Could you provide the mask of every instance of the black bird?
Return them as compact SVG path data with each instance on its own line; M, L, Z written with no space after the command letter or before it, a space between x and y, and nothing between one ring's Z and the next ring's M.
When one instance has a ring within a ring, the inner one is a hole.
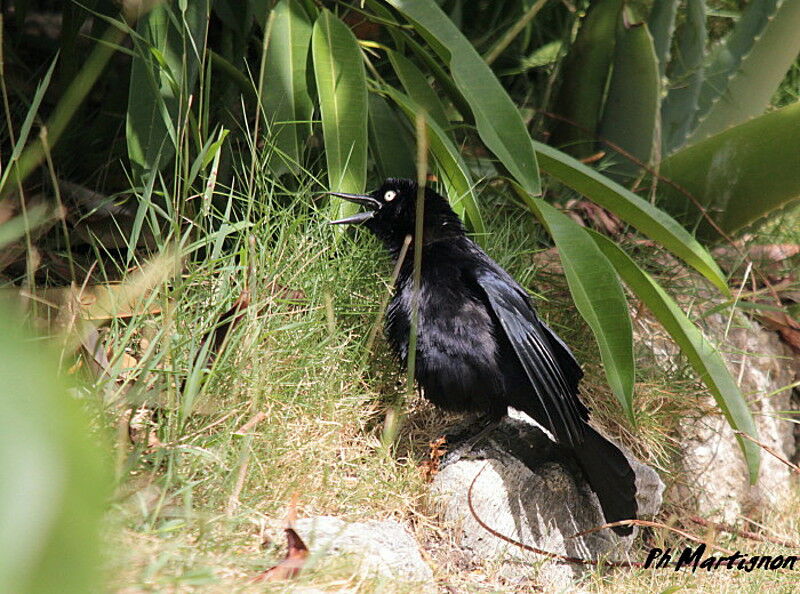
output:
M428 187L425 191L421 282L418 300L418 335L415 376L427 399L446 410L482 413L496 422L506 415L509 406L528 414L553 435L558 443L570 448L599 500L607 522L637 518L635 474L622 452L588 424L589 410L578 398L582 370L567 345L538 317L525 290L465 234L464 226L445 199ZM364 211L331 224L362 224L378 237L397 260L407 235L415 233L417 184L409 179L389 179L371 195L332 194L367 207ZM389 342L405 365L408 355L413 286L413 241L396 280L395 293L388 310L385 329ZM625 535L632 533L631 526L617 526L615 532Z

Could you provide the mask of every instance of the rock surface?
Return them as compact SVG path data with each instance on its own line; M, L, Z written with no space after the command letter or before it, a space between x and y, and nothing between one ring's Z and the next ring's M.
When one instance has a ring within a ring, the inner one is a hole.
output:
M711 397L703 396L701 404L709 413L681 420L679 427L679 471L682 483L671 496L682 502L692 500L698 513L706 518L729 523L734 523L741 514L750 515L781 504L791 493L791 470L774 456L762 451L760 475L755 485L749 486L747 469L735 435ZM705 336L723 353L732 376L736 379L754 417L760 441L788 460L796 456L797 448L793 423L787 421L787 411L798 410L797 402L792 399L791 389L784 389L800 378L797 360L776 334L761 327L758 323L737 312L730 320L721 314L708 315L701 323ZM656 360L667 373L673 371L680 358L678 350L661 327L645 314L634 325L637 338L659 355Z
M319 516L297 520L294 527L308 547L312 555L345 554L354 555L361 563L362 569L366 572L396 580L411 582L431 582L433 578L432 570L423 560L417 542L404 526L394 520L372 521L350 523L335 517Z
M582 477L582 473L568 451L558 446L527 416L520 414L505 420L471 449L467 446L454 450L446 456L431 486L438 498L445 525L450 527L457 543L469 556L479 560L504 560L518 562L504 566L505 577L516 578L530 575L532 567L538 568L537 582L543 582L546 592L572 588L573 578L584 570L578 565L564 565L513 545L492 534L479 524L474 515L496 532L528 545L558 554L589 559L625 559L635 536L621 538L608 529L577 538L569 538L574 534L606 523L596 497ZM655 514L659 509L664 486L654 470L630 458L636 472L641 515ZM471 488L472 514L467 500Z

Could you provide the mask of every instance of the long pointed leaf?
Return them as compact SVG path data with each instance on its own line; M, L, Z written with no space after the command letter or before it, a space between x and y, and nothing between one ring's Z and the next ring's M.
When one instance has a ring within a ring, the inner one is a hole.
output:
M611 264L599 249L585 229L543 200L531 198L526 201L552 236L557 248L576 307L591 328L597 342L608 381L628 418L635 423L632 407L635 366L633 355L632 327L626 300L618 277Z
M481 242L485 233L485 227L474 195L473 186L468 170L459 152L445 131L433 120L426 121L430 149L446 187L448 197L454 210L461 217L466 219L471 228L477 235L476 239ZM382 89L401 109L413 124L420 109L411 98L397 90L387 86Z
M449 128L449 123L444 106L438 96L431 87L422 72L409 60L401 54L390 50L387 55L407 94L419 105L424 108L426 112L443 130Z
M609 239L598 233L590 231L591 236L630 289L640 298L679 346L700 378L709 389L732 428L757 438L757 431L746 402L719 352L702 333L686 316L675 302L652 277L638 267L634 261ZM755 482L758 475L760 456L758 447L752 442L736 436L745 456L751 482Z
M277 150L271 153L269 165L274 172L280 172L284 167L295 173L299 171L303 145L310 132L310 120L313 108L306 81L306 67L311 41L312 26L304 10L295 0L280 0L273 10L275 15L268 46L264 76L261 84L265 117L271 128L271 141Z
M492 151L525 191L531 194L539 194L541 190L535 156L528 132L516 107L491 70L474 48L442 10L431 0L388 0L391 4L428 33L428 38L436 38L449 52L449 67L457 86L469 104L475 119L479 135L488 148Z
M369 96L369 132L370 142L369 147L378 167L380 175L384 178L397 177L414 178L416 174L416 168L414 160L414 144L410 133L404 129L395 112L388 104L384 98L372 92Z
M573 158L549 146L536 142L535 146L541 167L546 172L591 200L609 210L683 260L703 275L727 296L730 292L724 276L711 256L685 228L667 214L625 188Z
M140 38L135 38L138 48L132 62L128 109L126 122L128 154L137 180L141 181L151 169L160 170L173 156L178 141L175 130L178 124L179 110L186 107L186 102L194 87L202 56L209 9L209 0L188 3L180 19L167 2L158 4L136 24Z
M364 191L366 180L367 134L367 98L366 77L360 50L352 31L328 10L322 10L314 26L312 37L312 50L314 62L314 71L319 98L329 182L331 189L341 192L359 193ZM344 201L338 200L336 216L348 214L354 210L354 205L347 206Z

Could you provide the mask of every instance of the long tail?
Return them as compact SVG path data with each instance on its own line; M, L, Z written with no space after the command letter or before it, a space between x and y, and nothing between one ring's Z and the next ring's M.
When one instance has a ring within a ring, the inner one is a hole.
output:
M597 495L606 520L608 523L637 518L637 510L635 473L625 456L618 447L587 425L583 443L575 448L575 454L591 488ZM633 529L632 525L613 527L614 532L621 535L630 535Z

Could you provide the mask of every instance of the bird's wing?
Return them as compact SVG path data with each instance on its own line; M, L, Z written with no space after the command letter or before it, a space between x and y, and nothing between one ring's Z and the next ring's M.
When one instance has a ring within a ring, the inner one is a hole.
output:
M512 279L491 269L484 269L476 272L475 279L485 294L492 310L497 318L521 364L540 405L533 408L545 411L537 419L561 442L575 446L583 440L586 409L577 397L579 381L583 374L571 351L551 329L538 318L523 289Z

